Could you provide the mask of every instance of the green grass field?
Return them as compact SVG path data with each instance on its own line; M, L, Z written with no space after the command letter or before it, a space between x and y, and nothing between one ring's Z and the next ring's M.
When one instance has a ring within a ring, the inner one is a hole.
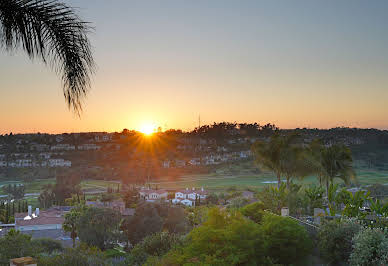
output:
M254 175L224 175L220 174L216 175L207 175L185 176L177 180L169 180L165 178L154 182L153 184L161 188L172 189L190 187L203 187L214 190L222 190L231 186L235 186L241 189L251 188L252 189L258 189L270 184L265 182L276 181L276 177L271 173L262 173ZM361 169L356 169L357 179L358 184L364 186L377 183L384 184L388 184L388 172L386 171L369 170ZM318 185L317 177L311 176L305 178L302 180L295 180L292 182L308 185L313 184ZM342 181L338 178L337 182L341 183Z
M276 177L270 172L265 172L254 174L251 162L246 162L242 164L229 166L217 169L216 173L205 175L189 175L180 177L179 179L173 180L167 177L163 177L157 180L154 180L151 184L160 188L171 189L180 189L188 187L203 187L212 190L223 190L229 187L234 186L241 190L249 188L256 190L270 184L265 182L276 181ZM358 168L356 171L358 183L363 186L369 185L377 183L384 184L388 184L388 171L376 170L377 169ZM85 180L81 182L81 189L90 193L96 193L105 191L109 187L116 189L119 184L117 181L94 180ZM45 185L55 183L55 179L40 179L25 183L26 187L26 193L40 193ZM316 177L308 177L301 180L295 180L294 183L311 184L318 184ZM19 181L0 181L0 187L9 184L22 183ZM36 195L29 195L34 202Z

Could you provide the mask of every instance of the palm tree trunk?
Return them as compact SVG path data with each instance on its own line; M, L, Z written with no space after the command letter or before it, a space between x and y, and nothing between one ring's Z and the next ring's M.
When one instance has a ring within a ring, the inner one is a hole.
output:
M291 188L290 187L290 178L291 177L287 176L286 175L287 182L286 186L287 184L287 189Z

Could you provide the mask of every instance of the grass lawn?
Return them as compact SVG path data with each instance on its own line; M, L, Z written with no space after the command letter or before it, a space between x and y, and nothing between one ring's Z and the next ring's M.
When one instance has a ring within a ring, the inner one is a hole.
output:
M249 188L257 190L271 183L265 183L267 182L276 181L276 177L270 172L265 172L258 174L249 173L248 169L250 166L247 162L244 166L246 167L245 171L241 171L241 169L237 169L233 166L231 167L234 173L225 173L221 171L216 174L188 175L180 177L179 179L172 179L168 177L162 177L158 180L156 180L151 184L156 185L160 188L171 189L180 189L188 187L203 187L212 190L223 190L234 185L239 189L245 189ZM388 171L376 170L377 169L358 168L356 171L359 184L363 186L377 183L388 184ZM104 191L109 187L116 189L118 185L121 186L117 181L93 180L85 180L81 182L81 190L92 192ZM26 193L40 193L42 190L44 185L55 183L55 178L49 179L40 179L25 183L26 187ZM309 184L318 184L317 179L313 176L300 180L293 181L295 182L308 185ZM20 181L0 181L0 187L5 185L22 183Z
M184 176L177 180L168 180L167 178L163 178L158 181L155 181L153 184L161 188L170 189L176 189L188 187L204 187L213 190L222 190L234 185L239 189L244 189L249 188L254 189L258 189L271 184L266 182L276 181L277 179L271 172L254 175L227 175L219 174L218 176L210 175L198 175ZM388 172L374 170L356 169L358 183L363 186L377 183L388 184ZM313 184L318 185L318 182L315 176L310 176L300 180L295 180L293 182L308 185ZM341 182L339 179L335 181Z

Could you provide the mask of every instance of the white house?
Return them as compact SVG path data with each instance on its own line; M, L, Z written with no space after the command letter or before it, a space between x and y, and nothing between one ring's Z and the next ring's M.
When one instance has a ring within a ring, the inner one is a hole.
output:
M197 190L194 188L190 189L186 188L185 190L180 190L175 193L175 197L172 201L172 203L177 204L179 203L188 206L193 206L195 205L195 201L197 200L201 201L202 200L206 200L208 194L207 190L206 192L203 188Z
M48 166L53 167L71 167L72 162L67 160L61 159L49 159L48 164Z
M167 200L168 193L166 190L158 189L160 190L147 189L143 189L139 191L140 197L146 200L151 202L156 201L163 199Z
M201 164L201 162L200 158L194 158L190 160L189 163L194 166L197 166Z
M78 146L78 150L100 150L101 148L101 146L94 144L83 144Z
M170 163L172 163L168 160L165 161L164 160L162 164L163 168L170 168Z
M67 150L65 151L75 150L75 146L74 145L64 144L59 144L51 146L51 150Z

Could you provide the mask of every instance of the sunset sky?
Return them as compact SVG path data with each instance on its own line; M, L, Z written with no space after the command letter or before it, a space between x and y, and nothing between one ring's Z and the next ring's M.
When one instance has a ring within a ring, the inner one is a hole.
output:
M124 128L139 129L144 122L167 128L193 129L198 123L199 113L203 124L224 121L274 123L281 128L312 127L326 128L339 126L388 128L388 0L364 1L353 0L301 1L233 1L199 0L193 1L69 0L62 0L67 4L78 7L77 11L82 18L91 22L94 28L91 39L98 67L80 119L67 108L62 93L61 81L54 71L44 65L38 60L30 61L22 50L11 54L0 49L0 133L45 132L53 133L93 131L120 131Z

